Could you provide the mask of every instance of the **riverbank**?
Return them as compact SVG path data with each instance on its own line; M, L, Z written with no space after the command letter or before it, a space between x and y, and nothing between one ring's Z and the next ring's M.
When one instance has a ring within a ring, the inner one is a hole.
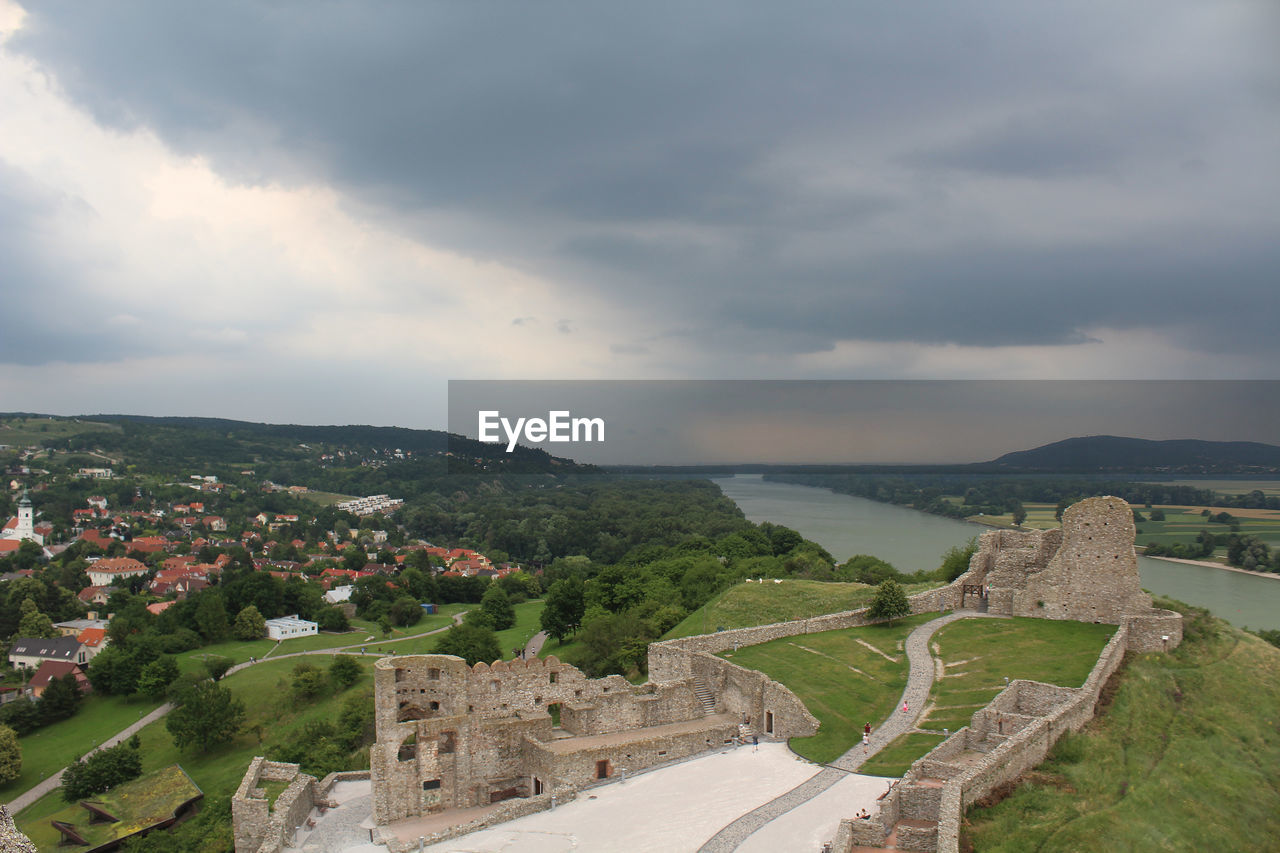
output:
M1280 574L1274 573L1253 571L1216 562L1142 554L1142 556L1152 559L1175 563L1200 566L1218 569L1276 580L1280 580Z

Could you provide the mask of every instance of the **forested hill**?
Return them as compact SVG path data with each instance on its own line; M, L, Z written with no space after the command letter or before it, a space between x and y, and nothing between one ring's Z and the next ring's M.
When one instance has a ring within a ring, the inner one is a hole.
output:
M12 425L27 433L37 424L44 429L33 435L33 445L62 452L100 454L80 460L87 467L104 465L103 457L116 462L116 467L141 472L167 472L183 467L221 465L257 467L297 463L314 465L327 455L340 455L344 464L412 458L427 464L431 474L483 471L509 473L578 473L596 470L530 447L518 446L513 453L507 453L505 446L480 442L440 431L364 425L325 426L268 424L216 418L182 417L157 417L111 414L52 419L42 415L0 415L6 427Z
M1145 472L1215 474L1280 473L1280 446L1251 442L1223 442L1186 439L1161 441L1111 436L1090 436L1063 440L1029 450L1009 453L983 465L1010 471L1068 473Z

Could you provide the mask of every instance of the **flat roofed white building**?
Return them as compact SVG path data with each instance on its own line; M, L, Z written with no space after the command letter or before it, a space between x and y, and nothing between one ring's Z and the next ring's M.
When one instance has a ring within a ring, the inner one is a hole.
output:
M318 623L301 619L296 614L287 616L265 620L266 629L268 638L279 641L303 636L314 635L318 633Z

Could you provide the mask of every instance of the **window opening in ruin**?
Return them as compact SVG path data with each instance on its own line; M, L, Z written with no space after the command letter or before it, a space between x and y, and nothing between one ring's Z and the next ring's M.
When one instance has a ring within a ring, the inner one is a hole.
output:
M561 703L553 703L547 706L547 710L552 719L553 727L559 727L561 724Z
M435 790L441 787L441 779L433 779L431 780L424 780L422 784L424 791L429 790Z
M438 711L440 706L438 701L430 701L430 709L433 711Z
M533 777L533 791L534 797L543 793L543 782L537 777Z
M598 760L596 763L596 768L595 779L605 779L609 777L609 762L606 758L605 760Z
M557 682L557 677L558 673L556 671L552 671L549 675L549 683L553 684Z
M582 692L579 688L579 690L575 690L574 693L575 698L581 698L582 694Z
M434 680L439 680L441 676L441 670L437 668L429 668L428 671L428 678Z
M456 746L456 733L452 731L445 731L440 734L438 749L438 754L451 754L455 752Z
M772 734L774 730L773 713L770 711L766 711L766 725L765 727L766 733Z
M400 682L404 680L406 674L405 670L400 668L395 668L395 682Z
M397 759L401 761L412 760L416 758L416 731L407 737L401 744L398 750Z

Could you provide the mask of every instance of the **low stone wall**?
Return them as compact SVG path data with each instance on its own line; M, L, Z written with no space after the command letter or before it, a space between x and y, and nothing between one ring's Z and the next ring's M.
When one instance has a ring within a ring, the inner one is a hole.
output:
M423 837L423 844L428 845L454 838L511 820L551 809L556 805L562 805L576 799L577 792L571 788L557 789L554 794L548 793L532 797L507 800L497 805L494 810L481 817ZM386 846L391 853L412 853L420 848L418 839L401 840L389 826L380 826L375 830L378 842Z
M1129 626L1122 624L1102 652L1084 685L1075 690L1027 681L1015 681L974 716L974 727L962 728L928 754L915 762L904 778L904 785L911 780L927 777L945 779L938 798L936 846L937 853L958 853L960 824L964 809L1006 782L1011 781L1043 762L1058 739L1068 731L1078 731L1092 719L1102 687L1122 663L1130 641ZM1007 739L974 765L963 769L945 763L985 737L993 719L1003 714L1007 721L1015 714L1023 718L1012 734L1006 725ZM1026 713L1038 709L1046 714L1026 721Z
M530 738L525 740L526 766L532 775L544 780L553 780L557 790L562 786L581 789L601 781L597 775L598 762L606 762L606 779L611 779L629 772L633 773L661 764L686 758L720 748L733 741L737 734L736 722L726 716L707 719L708 725L695 731L671 733L658 730L618 742L598 743L596 738L573 739L547 743Z

